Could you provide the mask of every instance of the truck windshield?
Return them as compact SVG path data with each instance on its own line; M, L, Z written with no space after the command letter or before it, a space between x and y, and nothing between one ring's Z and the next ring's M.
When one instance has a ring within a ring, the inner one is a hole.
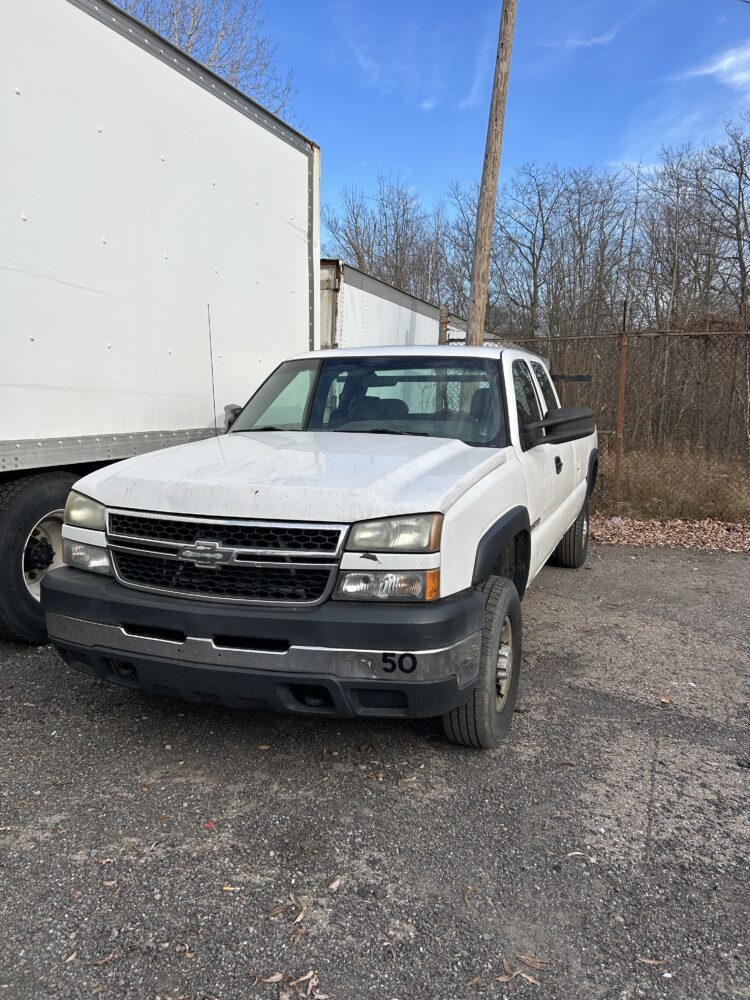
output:
M395 356L307 359L284 362L255 393L235 422L231 432L318 431L322 432L414 435L454 439L476 446L500 447L507 444L499 361L492 359L457 357Z

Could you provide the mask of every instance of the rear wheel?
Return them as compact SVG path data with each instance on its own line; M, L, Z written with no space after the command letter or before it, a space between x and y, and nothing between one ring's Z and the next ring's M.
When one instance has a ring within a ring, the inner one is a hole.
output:
M480 588L486 599L481 644L479 676L471 696L465 704L442 716L444 733L453 743L476 748L493 748L498 746L507 732L512 720L517 694L521 663L522 643L522 624L520 602L516 588L510 580L491 576Z
M566 568L579 568L583 566L586 560L589 536L590 518L588 495L582 509L577 518L560 541L552 557L553 564Z
M62 526L65 503L69 492L77 477L65 472L49 472L0 483L0 637L39 644L46 642L47 637L43 611L39 602L41 582L47 572L62 565Z

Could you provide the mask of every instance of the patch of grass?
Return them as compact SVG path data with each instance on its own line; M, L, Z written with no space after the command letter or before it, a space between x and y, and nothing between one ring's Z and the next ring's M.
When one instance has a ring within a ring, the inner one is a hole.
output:
M617 513L638 518L683 519L714 519L729 522L750 521L750 462L707 455L700 450L685 449L678 451L625 452L621 481L621 498L619 509L615 510L612 498L614 455L610 453L601 455L598 484L594 496L594 510L605 515Z

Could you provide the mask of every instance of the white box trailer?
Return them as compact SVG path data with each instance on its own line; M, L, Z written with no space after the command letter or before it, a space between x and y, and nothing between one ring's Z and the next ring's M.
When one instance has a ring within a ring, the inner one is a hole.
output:
M326 259L321 261L320 276L321 346L334 348L427 345L437 345L440 341L440 308L394 287L338 260Z
M44 638L43 619L36 600L42 575L59 561L60 516L70 484L87 470L113 460L215 433L224 404L245 399L284 357L319 346L319 151L315 145L106 0L4 0L0 46L0 126L3 138L3 183L0 192L0 634L35 642Z

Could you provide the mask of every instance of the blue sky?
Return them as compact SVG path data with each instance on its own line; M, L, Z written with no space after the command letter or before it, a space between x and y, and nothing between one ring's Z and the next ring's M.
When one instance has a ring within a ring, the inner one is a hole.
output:
M323 200L335 203L342 186L352 183L370 190L379 170L403 175L430 204L455 180L471 184L481 169L501 0L381 0L375 3L362 0L267 0L267 32L277 41L279 66L294 72L297 116L303 131L323 148ZM708 140L719 134L723 121L750 108L750 5L735 0L557 0L519 0L501 173L506 175L526 160L605 165L628 161L654 162L661 144Z

